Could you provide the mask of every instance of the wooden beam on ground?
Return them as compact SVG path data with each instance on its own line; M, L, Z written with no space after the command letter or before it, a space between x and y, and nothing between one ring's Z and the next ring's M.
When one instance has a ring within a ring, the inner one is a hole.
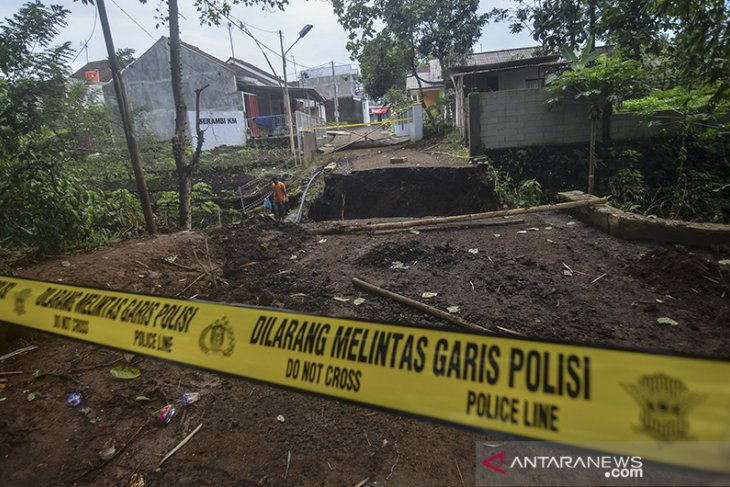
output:
M380 296L386 297L419 310L457 325L464 328L490 333L495 333L491 330L465 320L461 318L415 300L379 287L357 278L352 278L353 284Z
M476 220L509 216L554 211L604 204L607 202L607 198L593 198L584 200L514 209L492 211L488 212L442 217L432 217L412 220L393 222L359 225L336 226L331 228L320 231L321 234L328 234L349 233L363 231L369 231L432 225L436 224Z
M505 219L503 220L494 220L480 221L462 224L443 224L419 228L418 232L431 231L463 230L487 226L497 226L523 224L525 219ZM373 232L374 235L388 234L413 230L410 228L397 228L399 229L379 230Z

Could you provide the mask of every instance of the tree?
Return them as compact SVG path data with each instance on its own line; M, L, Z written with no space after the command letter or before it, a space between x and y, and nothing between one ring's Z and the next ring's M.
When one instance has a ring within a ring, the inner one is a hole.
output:
M565 47L574 50L588 41L589 30L585 27L589 25L588 2L580 0L557 0L544 2L532 0L516 0L514 9L502 8L496 8L487 14L490 21L499 22L508 21L511 33L519 33L525 30L529 31L545 52L554 53Z
M416 71L419 61L433 57L439 60L442 70L446 70L451 63L469 54L472 46L481 34L481 30L487 21L486 16L476 14L479 4L478 0L454 0L446 3L441 0L333 0L333 6L340 23L349 33L348 50L358 59L369 43L382 43L382 38L392 39L408 61L410 72L418 82L422 105L428 115L432 116L425 106L422 84L423 80Z
M673 43L675 47L674 55L685 85L689 87L701 85L712 85L716 88L711 102L716 103L730 96L730 4L725 0L654 0L652 4L652 13L658 16L673 27L674 34Z
M120 66L124 67L132 63L135 59L134 55L136 50L132 48L120 48L116 50L116 55L118 62Z
M667 27L666 22L652 13L649 0L555 0L551 1L515 0L515 7L511 9L503 8L495 8L488 15L489 19L497 22L506 21L510 22L510 31L515 34L527 29L541 45L544 52L556 53L565 47L576 50L592 38L594 46L597 41L609 43L629 57L638 60L645 50L655 52L661 40L661 33Z
M632 60L622 60L618 55L610 57L604 54L597 57L594 65L590 64L596 53L589 44L583 51L580 57L576 57L569 49L562 55L570 60L570 69L558 76L549 79L547 89L552 96L545 101L550 108L569 101L574 101L584 106L590 123L590 135L588 193L594 192L595 162L595 151L598 122L606 111L620 106L623 100L643 94L647 90L645 74L639 62Z
M177 170L179 199L179 224L181 228L192 229L192 210L191 206L192 176L193 172L198 166L204 140L204 136L199 127L199 108L200 94L207 86L196 89L196 120L197 142L194 153L188 162L186 153L189 143L187 124L187 108L184 101L182 90L182 66L180 56L181 41L180 41L177 0L168 0L170 40L170 60L172 91L175 107L175 133L172 140L172 148Z
M94 117L94 123L89 123L99 108L91 103L88 88L84 83L68 83L66 63L72 54L68 43L53 45L54 38L65 25L67 10L55 5L48 7L37 1L24 4L15 15L0 25L0 152L0 244L16 247L35 247L43 251L50 252L105 238L117 233L128 223L122 206L130 202L124 189L110 195L98 190L91 190L70 163L81 157L79 142L82 135L88 136L103 125L104 120Z
M381 98L391 89L405 89L405 77L410 71L410 63L408 57L408 50L395 40L388 37L382 33L380 33L365 45L358 59L361 71L361 77L366 91L372 98Z
M193 172L198 166L204 140L204 135L199 126L199 113L200 95L207 85L195 89L196 101L196 129L197 141L195 149L190 158L186 156L189 145L187 122L187 110L182 89L182 66L180 56L181 43L178 18L179 14L177 0L168 0L168 15L166 19L169 23L170 41L170 61L172 92L175 106L175 133L172 140L172 148L177 170L179 198L179 226L190 230L192 226L191 197ZM231 4L225 2L219 5L209 0L196 0L194 4L200 14L201 23L217 24L230 13ZM243 3L247 5L262 3L282 9L288 0L233 0L232 4Z
M602 2L600 16L597 21L596 31L599 38L621 52L623 56L638 60L644 55L656 56L661 52L666 42L665 35L667 30L670 26L668 22L652 12L649 0L620 0Z
M21 143L16 135L34 132L44 126L52 128L59 115L67 88L66 81L67 71L66 62L70 59L71 51L69 42L57 45L51 45L60 29L66 26L65 16L70 12L57 4L46 8L40 1L28 2L11 18L6 18L0 36L0 87L2 93L0 103L0 157L15 153Z

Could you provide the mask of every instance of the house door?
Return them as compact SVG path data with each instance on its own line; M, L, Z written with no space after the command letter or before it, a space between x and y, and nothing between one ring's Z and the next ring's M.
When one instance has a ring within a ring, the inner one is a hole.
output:
M251 132L254 137L261 137L261 131L252 120L254 117L258 117L260 113L258 102L258 99L256 95L246 94L244 92L244 102L246 111L247 123L249 128Z

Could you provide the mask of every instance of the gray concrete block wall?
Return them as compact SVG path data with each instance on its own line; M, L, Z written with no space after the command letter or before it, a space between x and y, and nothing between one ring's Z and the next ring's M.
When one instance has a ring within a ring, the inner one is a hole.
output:
M470 135L478 137L483 149L492 149L589 142L591 121L587 118L585 107L577 103L567 102L549 111L545 104L547 93L542 89L521 89L473 94L469 96L478 96L479 124L479 133ZM648 127L639 118L627 113L613 114L611 125L611 139L616 140L637 139L655 137L661 133L657 127ZM601 128L599 123L597 129L599 138ZM470 147L475 151L475 144L470 143Z

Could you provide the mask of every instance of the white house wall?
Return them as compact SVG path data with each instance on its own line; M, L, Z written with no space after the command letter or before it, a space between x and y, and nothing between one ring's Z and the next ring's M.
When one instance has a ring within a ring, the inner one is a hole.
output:
M161 140L172 139L175 128L175 109L172 95L170 65L169 44L167 38L161 38L137 60L125 68L122 73L128 99L133 113L140 112L138 118L142 126L138 123L138 131L145 130ZM182 45L181 50L183 96L188 111L195 111L195 89L210 85L202 92L200 103L201 110L212 112L242 112L244 108L241 97L238 91L234 73L222 65ZM104 87L105 100L117 111L113 87L111 83Z
M224 145L236 146L245 144L246 140L245 134L246 126L244 111L200 111L200 127L204 134L202 150L207 150ZM197 135L195 130L196 116L196 111L188 110L188 125L192 133L191 138L192 145L195 147L197 143Z
M326 100L333 100L335 91L333 80L331 67L325 67L306 71L309 77L306 77L301 80L302 87L316 89ZM337 85L337 92L338 98L345 97L355 97L355 83L358 72L349 65L335 65L335 78Z

